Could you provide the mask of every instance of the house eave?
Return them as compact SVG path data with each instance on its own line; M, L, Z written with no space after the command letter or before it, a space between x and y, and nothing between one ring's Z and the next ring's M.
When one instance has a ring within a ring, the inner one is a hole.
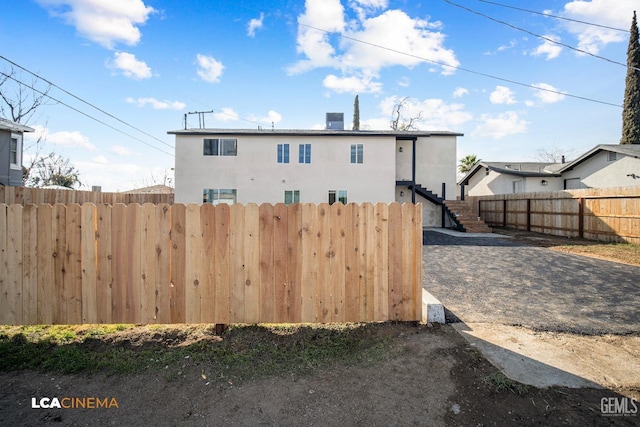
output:
M274 136L328 136L335 137L339 136L354 137L394 137L399 140L410 140L421 137L446 136L458 137L463 135L462 133L443 131L397 131L391 130L387 131L383 130L379 131L361 130L309 130L287 129L236 129L200 128L177 130L166 132L171 135L191 136L206 135L235 136L263 136L267 135Z

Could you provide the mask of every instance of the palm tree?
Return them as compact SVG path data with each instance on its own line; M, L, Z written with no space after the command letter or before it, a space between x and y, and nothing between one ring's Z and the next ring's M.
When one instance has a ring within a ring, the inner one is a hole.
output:
M475 154L470 154L459 160L458 171L463 174L470 172L474 165L480 161Z

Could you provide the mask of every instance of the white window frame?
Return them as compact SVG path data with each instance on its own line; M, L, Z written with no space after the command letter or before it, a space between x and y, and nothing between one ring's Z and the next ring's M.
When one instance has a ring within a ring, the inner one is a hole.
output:
M301 164L310 164L311 162L311 146L310 142L305 144L299 144L299 156L298 156L300 165Z
M277 144L277 163L290 163L290 144L286 143L282 143L284 144Z
M337 202L345 205L348 203L347 190L329 190L328 195L328 202L330 205Z
M10 168L14 170L22 170L22 149L23 135L19 134L12 133L10 138L9 153L9 157ZM15 163L11 161L11 143L16 139L16 161Z
M358 144L351 144L350 149L350 163L353 164L362 164L363 160L364 144L360 143Z
M221 204L226 204L231 205L237 202L237 189L221 189L217 188L213 189L205 188L203 191L203 204L208 203L212 204L215 206Z
M300 203L300 190L285 190L284 195L284 202L286 205L296 203ZM287 201L287 196L289 196L291 201Z

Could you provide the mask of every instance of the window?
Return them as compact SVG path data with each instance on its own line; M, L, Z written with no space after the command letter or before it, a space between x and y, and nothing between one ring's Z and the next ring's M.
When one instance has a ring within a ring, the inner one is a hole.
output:
M208 156L237 156L237 139L204 139L203 148L203 155Z
M351 147L351 158L350 162L353 164L362 164L363 162L363 144L352 144Z
M288 205L294 203L299 203L300 201L300 191L298 190L292 190L290 191L286 190L284 196L284 201L286 205Z
M210 203L214 205L225 204L233 204L237 202L237 189L203 189L203 203Z
M617 159L617 153L615 152L610 152L612 151L608 152L608 161L616 161Z
M336 201L345 205L347 204L347 191L345 190L329 190L329 199L328 201L330 205L335 203Z
M299 163L305 163L310 164L311 162L311 144L299 144Z
M17 165L18 165L18 138L11 137L10 150L10 155L9 153L10 160L10 164Z
M520 180L516 180L518 181L513 181L513 193L521 193L522 191L522 181Z
M289 144L278 144L277 147L277 162L280 163L289 163Z

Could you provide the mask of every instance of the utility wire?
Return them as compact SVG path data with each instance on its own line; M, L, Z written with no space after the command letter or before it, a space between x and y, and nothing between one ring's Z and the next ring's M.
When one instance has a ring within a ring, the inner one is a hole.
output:
M175 155L159 148L146 142L115 127L74 107L39 90L34 87L23 82L10 75L0 71L0 73L4 76L38 93L51 99L56 102L61 104L66 107L91 119L116 131L122 134L127 136L163 153L173 157Z
M556 19L569 21L578 23L612 30L624 32L628 32L628 30L617 28L599 24L568 18L555 15L547 13L535 11L518 7L513 6L495 2L486 0L477 0L477 1L498 6L517 10L552 18Z
M16 63L1 55L0 54L0 58L13 65L54 87L77 100L95 109L113 119L145 135L151 138L172 149L175 147L146 132L124 121L102 109L91 103L73 94L59 86L20 65Z
M449 0L442 0L447 3L472 13L509 27L526 33L533 36L544 40L567 48L608 62L628 68L627 64L606 58L558 41L548 37L537 34L504 21L492 17ZM637 67L630 67L636 70L640 71Z
M429 62L437 65L454 69L485 77L529 88L539 90L596 103L618 107L622 108L622 105L594 99L582 96L574 95L564 92L540 87L485 73L476 71L458 66L447 64L443 62L430 59L406 52L358 39L342 34L338 34L339 37L356 42L368 45L377 48ZM332 32L313 26L299 22L298 24L302 26L330 34L334 34Z

